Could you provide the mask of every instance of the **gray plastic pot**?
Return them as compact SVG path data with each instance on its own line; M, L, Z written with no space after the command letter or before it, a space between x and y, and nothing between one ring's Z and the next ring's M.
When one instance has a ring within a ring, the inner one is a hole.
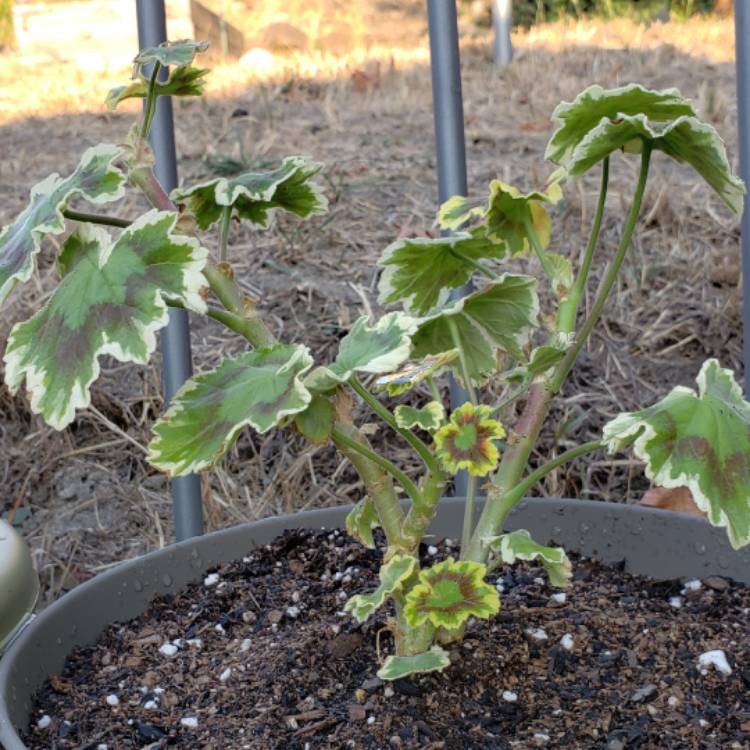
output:
M75 647L93 642L109 623L127 620L142 613L156 594L173 593L188 583L200 579L211 566L243 557L249 550L271 541L286 528L324 528L342 527L349 507L339 507L268 519L232 528L171 546L124 564L81 585L47 608L23 631L0 661L0 743L7 750L25 750L18 731L28 724L32 694L49 676L59 673L69 652ZM606 563L624 562L626 571L658 579L691 578L719 575L750 584L750 550L732 551L723 531L694 516L635 506L590 501L535 499L522 501L508 519L507 530L527 528L538 543L554 543ZM443 500L431 531L438 536L456 536L463 519L463 502L459 499Z

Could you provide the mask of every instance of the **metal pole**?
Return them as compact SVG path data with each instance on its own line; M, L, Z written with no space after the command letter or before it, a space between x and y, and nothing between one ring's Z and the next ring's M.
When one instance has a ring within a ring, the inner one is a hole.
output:
M736 0L734 4L735 12L737 102L738 110L738 137L740 160L740 174L746 185L750 186L750 2L746 0ZM743 277L743 319L745 396L750 398L750 200L746 192L744 203L744 209L741 222L742 273Z
M169 323L161 332L161 345L163 356L163 374L165 399L168 403L179 388L192 374L189 326L187 314L184 310L169 308ZM177 173L171 97L159 97L149 140L156 156L155 175L168 192L177 185ZM192 474L171 480L170 485L173 502L176 541L203 534L202 500L200 478ZM136 0L139 44L141 49L158 45L167 39L164 0Z
M496 65L501 66L507 65L512 61L513 53L511 38L511 32L513 23L512 18L512 0L492 0L492 17L494 32L493 57Z
M457 16L455 0L427 0L434 115L437 155L438 187L438 197L441 204L454 195L467 195L467 180L464 126ZM451 406L455 408L467 400L467 395L452 378L450 394ZM455 479L455 491L458 496L465 496L468 476L462 471ZM459 290L454 296L461 296L465 290Z

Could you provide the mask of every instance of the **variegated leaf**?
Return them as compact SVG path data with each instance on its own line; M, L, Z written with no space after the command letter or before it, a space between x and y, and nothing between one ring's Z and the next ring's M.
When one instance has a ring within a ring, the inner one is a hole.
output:
M484 582L486 567L482 563L470 561L455 561L452 557L448 559L420 571L418 583L407 593L403 616L411 627L419 627L428 622L434 626L455 629L464 624L469 617L488 618L500 610L499 594L494 587Z
M413 356L420 357L444 352L456 346L451 331L451 322L455 325L472 380L481 384L498 369L498 354L507 353L517 359L523 359L522 348L529 340L532 328L537 325L539 305L536 289L537 281L532 276L505 274L482 289L459 300L437 313L422 319L412 338Z
M166 41L158 46L142 49L134 59L135 75L139 74L144 66L158 61L163 66L185 67L191 64L197 54L204 52L208 49L209 43L205 41L186 40Z
M384 315L373 327L369 325L365 316L359 318L346 336L341 340L336 360L329 366L316 368L306 381L307 386L319 392L326 392L338 384L346 382L355 372L378 373L389 372L402 363L409 357L411 342L410 338L416 327L416 320L402 313L395 312Z
M442 404L437 401L432 401L421 408L417 408L404 404L398 405L394 411L394 415L398 426L405 429L413 429L417 427L429 432L433 432L440 428L445 418L445 410Z
M167 81L157 81L155 88L155 96L176 96L180 97L195 96L201 96L204 90L205 80L209 70L189 66L172 68ZM109 91L105 100L108 109L113 110L124 100L132 98L146 98L150 82L143 76L139 74L134 81L127 85L114 88Z
M57 235L65 230L65 222L62 213L73 197L80 196L93 203L100 204L120 199L125 193L126 175L113 165L122 155L118 146L102 144L88 149L71 175L63 179L54 173L32 188L29 204L13 223L3 228L0 234L0 303L6 298L17 281L27 281L33 273L35 256L39 252L41 241L48 234Z
M433 645L429 651L411 656L397 656L391 655L387 657L382 667L377 674L380 679L389 681L396 680L415 674L441 671L450 665L450 658L448 652L438 645Z
M467 198L455 197L442 205L439 215L439 224L446 229L453 229L475 220L480 220L480 227L471 233L478 237L484 236L488 241L502 246L512 255L517 255L531 249L526 224L531 224L543 248L549 244L551 232L551 220L543 204L555 204L562 198L562 191L558 182L554 181L549 184L546 192L534 191L524 194L514 186L499 180L492 180L486 205L477 205L476 201Z
M380 525L376 509L370 497L366 496L356 504L347 516L346 521L346 527L348 534L371 550L376 547L372 531Z
M564 550L556 547L547 547L537 544L531 537L528 531L522 529L486 540L490 547L500 558L505 564L513 564L516 560L533 561L539 561L547 572L552 586L563 587L567 586L572 575L572 565Z
M621 414L603 427L603 439L612 453L632 443L634 454L646 464L646 475L658 486L667 488L688 487L696 504L715 526L726 527L731 545L736 549L750 542L750 405L743 398L742 391L730 370L722 368L716 359L705 361L697 378L698 392L679 386L654 406L635 412Z
M205 282L202 272L208 252L195 240L173 232L178 219L177 214L152 210L122 232L114 244L103 228L84 225L68 241L60 254L60 266L64 276L47 304L28 321L15 325L11 332L5 356L7 383L16 392L24 379L31 398L31 408L57 429L62 429L74 419L75 409L87 406L90 401L89 387L99 374L99 356L109 354L123 362L146 363L156 346L155 333L169 322L166 300L174 300L197 311L205 311L205 304L199 293Z
M388 562L381 566L379 574L380 578L380 584L376 590L369 595L355 595L348 600L345 605L345 611L350 612L359 623L364 622L395 592L400 591L404 582L418 569L418 563L415 557L402 554L396 554Z
M559 164L565 164L570 160L575 150L588 133L599 125L602 119L615 119L621 114L628 116L643 113L653 122L667 122L682 116L698 117L691 102L683 97L677 89L666 89L661 91L649 90L638 84L628 84L623 86L606 90L598 85L589 86L571 102L561 102L553 112L553 119L560 124L548 143L545 158Z
M447 237L403 239L392 244L385 249L378 263L384 270L379 281L379 301L383 304L400 301L408 312L419 315L424 314L434 307L443 305L447 301L450 291L464 285L476 270L471 262L487 258L501 259L505 253L503 248L484 237L482 231L474 234L462 233Z
M198 471L214 464L230 449L244 427L250 426L262 434L276 425L286 416L296 414L306 409L311 400L311 395L301 382L301 377L313 364L307 347L290 344L280 344L272 347L248 352L225 360L214 370L195 376L186 382L175 396L166 414L154 425L155 438L150 442L148 459L151 464L174 477Z
M176 203L186 205L194 216L199 227L205 230L219 219L225 207L230 207L239 218L263 227L267 226L272 210L283 209L303 218L327 212L328 202L320 185L312 179L323 166L300 156L286 157L278 169L265 173L248 173L232 178L220 177L188 188L184 187L174 190L171 197Z
M382 376L376 380L376 386L380 389L385 388L390 397L402 394L428 378L438 376L440 372L458 357L458 349L452 349L436 355L427 356L420 361L407 364L398 371Z
M674 90L654 91L633 84L605 91L599 85L588 88L572 102L560 104L553 115L561 124L549 143L547 157L564 166L571 177L579 176L612 152L621 149L630 152L640 152L643 141L649 141L654 149L662 151L677 161L692 166L736 214L741 212L745 187L742 181L732 174L722 139L712 126L698 118L690 102Z

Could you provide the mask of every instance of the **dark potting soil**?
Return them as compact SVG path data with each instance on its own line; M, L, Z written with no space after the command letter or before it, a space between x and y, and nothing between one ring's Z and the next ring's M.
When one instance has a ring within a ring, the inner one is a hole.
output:
M96 645L75 651L61 676L51 679L37 695L26 741L31 748L122 750L131 748L256 749L381 748L480 749L531 748L626 750L638 748L744 750L750 747L750 590L716 577L701 583L653 582L587 561L574 560L575 578L563 597L548 584L542 570L525 564L502 568L488 577L502 588L503 611L493 620L470 623L464 642L454 648L448 671L383 684L375 675L378 665L377 643L385 655L392 646L382 612L360 627L341 610L348 596L375 588L380 557L338 533L293 531L240 561L223 566L179 595L158 597L142 617L109 627ZM699 666L700 655L720 649L728 659L723 671L712 665ZM425 563L444 557L450 551L448 542L424 550Z

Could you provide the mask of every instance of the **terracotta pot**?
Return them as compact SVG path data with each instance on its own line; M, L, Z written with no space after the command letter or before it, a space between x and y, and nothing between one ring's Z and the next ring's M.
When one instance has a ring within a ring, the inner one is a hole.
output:
M18 731L28 724L32 694L50 676L60 672L67 656L74 647L93 642L111 622L128 620L144 612L155 594L173 593L190 582L200 579L206 570L221 563L240 558L251 549L269 542L287 528L330 528L343 526L348 506L268 519L232 528L168 547L117 567L77 587L41 613L17 638L0 662L0 743L7 750L25 750ZM635 506L590 501L537 499L522 501L508 519L507 530L527 528L537 542L563 545L565 549L608 563L624 562L626 571L664 580L683 577L698 578L716 574L750 585L750 548L737 552L728 545L725 532L692 515ZM431 531L438 536L456 536L464 515L462 499L443 500Z

